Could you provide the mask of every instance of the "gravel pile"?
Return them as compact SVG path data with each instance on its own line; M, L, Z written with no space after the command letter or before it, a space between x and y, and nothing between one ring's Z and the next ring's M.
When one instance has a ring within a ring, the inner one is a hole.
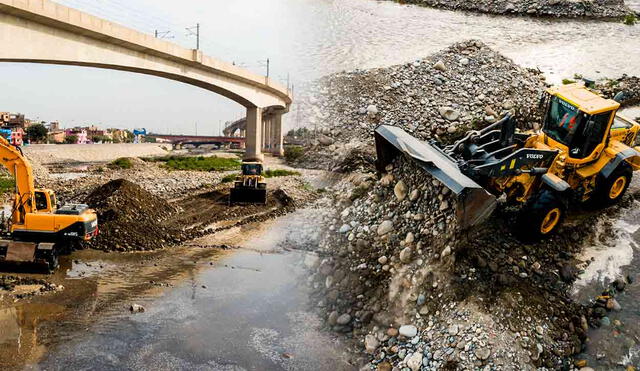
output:
M152 250L179 242L183 236L179 229L166 227L161 223L176 212L175 208L161 198L152 194L133 183L124 179L118 179L107 183L94 190L84 202L96 210L98 215L100 234L89 243L90 247L101 250L110 251Z
M373 146L373 130L380 124L399 126L418 138L449 141L458 137L470 128L484 126L502 117L504 113L511 112L523 127L531 127L531 123L539 121L537 104L540 93L545 86L543 77L539 71L521 68L507 58L492 50L480 41L473 40L456 44L427 58L410 63L385 68L339 73L322 79L309 89L309 96L302 97L308 121L318 123L320 134L306 147L307 153L297 164L309 167L350 171L372 169L372 162L375 158Z
M619 19L628 14L634 14L633 10L626 6L623 0L588 0L582 1L568 0L449 0L404 0L405 3L416 4L445 9L470 11L493 14L518 15L524 15L542 17L583 18L600 19Z
M370 368L383 370L400 369L420 370L451 369L511 369L560 368L582 351L589 326L596 326L600 322L594 311L575 303L568 293L582 263L578 257L583 245L590 242L595 228L606 228L607 211L566 224L554 238L527 246L509 234L515 211L500 207L498 216L478 230L461 232L456 223L453 197L450 191L415 165L400 157L378 177L373 173L373 163L362 160L368 156L375 160L372 131L379 123L400 126L417 137L449 143L469 128L486 126L508 112L515 116L522 128L532 128L539 121L538 98L546 83L537 71L522 69L475 40L455 45L433 56L417 62L389 68L338 74L324 79L317 94L326 94L326 98L308 97L317 107L315 119L327 123L306 155L319 166L334 169L352 165L349 171L359 171L330 189L334 214L326 215L319 224L329 226L318 243L317 255L309 255L304 264L311 270L310 281L314 298L330 329L352 335L370 358Z
M635 105L640 103L640 77L624 75L622 77L615 79L606 79L596 82L596 88L603 93L606 97L611 98L615 97L617 93L622 93L621 104L623 106Z

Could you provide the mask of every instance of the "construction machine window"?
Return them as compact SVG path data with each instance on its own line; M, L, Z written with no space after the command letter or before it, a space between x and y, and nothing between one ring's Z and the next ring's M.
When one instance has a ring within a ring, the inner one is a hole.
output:
M580 125L583 118L583 115L576 106L555 96L551 98L547 116L545 120L543 131L554 140L568 146L577 129Z
M242 164L242 174L245 175L261 175L262 173L262 165L260 164Z
M587 157L592 154L596 148L602 141L608 126L611 115L611 111L590 116L585 120L585 124L575 134L571 141L571 144L569 149L570 157L580 159Z
M35 192L35 198L36 210L46 210L48 209L47 200L46 194L43 192Z

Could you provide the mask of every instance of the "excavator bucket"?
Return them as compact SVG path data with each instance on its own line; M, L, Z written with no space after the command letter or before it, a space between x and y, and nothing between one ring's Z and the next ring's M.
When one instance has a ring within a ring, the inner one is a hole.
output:
M481 223L487 219L494 211L497 203L496 198L473 180L462 173L456 164L455 160L438 148L416 138L412 136L400 128L381 124L375 131L375 141L377 156L376 166L379 172L383 172L386 166L394 160L398 155L402 154L416 163L423 169L441 182L457 196L456 207L456 215L459 227L465 229Z
M267 190L263 189L244 187L233 187L230 192L230 204L267 204Z

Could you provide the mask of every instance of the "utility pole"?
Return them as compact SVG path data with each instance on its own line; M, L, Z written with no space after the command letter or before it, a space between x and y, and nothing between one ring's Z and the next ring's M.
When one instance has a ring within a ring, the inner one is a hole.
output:
M187 36L196 36L196 50L199 50L200 40L200 25L198 22L195 26L186 28L186 29L188 32ZM194 31L195 28L195 33Z
M198 125L196 121L195 126L195 136L198 136Z
M170 30L164 31L155 30L155 38L166 39L164 38L169 39L175 38L171 35L171 31Z
M265 66L265 61L266 63L266 77L269 78L270 70L269 72L270 66L270 61L268 57L266 60L259 60L258 62L261 66Z

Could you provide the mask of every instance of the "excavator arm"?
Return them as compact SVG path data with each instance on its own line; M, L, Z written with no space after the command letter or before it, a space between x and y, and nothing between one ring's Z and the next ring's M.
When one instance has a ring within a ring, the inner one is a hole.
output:
M16 224L20 224L24 223L24 219L26 214L34 211L35 206L35 190L34 179L31 166L24 156L19 148L10 144L4 137L0 136L0 161L4 167L8 170L10 174L14 176L16 184L16 190L12 218L12 223Z

